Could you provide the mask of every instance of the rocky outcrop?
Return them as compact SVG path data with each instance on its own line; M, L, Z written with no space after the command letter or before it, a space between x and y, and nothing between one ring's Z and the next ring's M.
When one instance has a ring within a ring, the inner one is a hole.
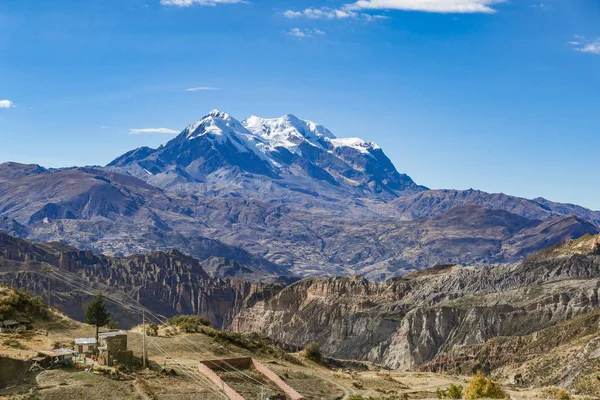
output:
M599 308L600 282L600 256L581 252L550 258L533 258L518 265L487 267L478 269L444 266L415 273L402 278L376 283L359 278L308 279L291 285L269 300L259 302L251 308L243 310L233 321L232 328L240 332L258 332L292 348L300 348L313 341L319 344L326 355L341 358L371 361L391 368L410 369L426 363L443 354L497 337L526 335L588 313Z
M596 310L524 336L508 336L496 337L481 343L461 347L438 355L430 361L419 366L417 370L453 374L468 374L481 369L502 378L508 377L513 384L522 385L575 387L576 391L582 389L582 382L597 382L597 363L600 352L600 333L599 329L600 311Z
M258 301L269 298L284 287L279 284L253 283L228 279L212 279L202 268L198 261L175 250L118 258L95 254L89 251L80 251L72 247L57 243L35 244L0 233L0 275L2 282L47 297L48 283L52 289L51 301L68 315L79 320L83 320L85 308L95 291L105 291L134 300L154 311L168 317L177 314L198 314L207 318L217 327L230 324L233 318L241 309L251 306ZM124 327L129 327L141 317L110 303L113 318Z

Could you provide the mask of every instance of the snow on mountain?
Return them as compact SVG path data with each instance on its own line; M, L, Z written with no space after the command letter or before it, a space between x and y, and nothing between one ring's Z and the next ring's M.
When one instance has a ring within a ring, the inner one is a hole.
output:
M264 151L265 143L262 139L246 129L240 122L233 118L228 114L215 109L205 117L199 121L190 125L180 134L188 140L192 140L207 136L223 144L227 142L231 144L240 152L251 152L255 154L265 161L272 162L270 158L266 156Z
M133 175L159 187L181 190L188 192L240 187L253 191L259 190L272 193L274 186L291 192L326 193L330 196L348 198L349 194L358 198L368 197L389 200L398 196L401 191L417 192L424 189L413 182L407 175L400 174L378 145L356 138L338 138L324 126L289 114L279 118L262 118L254 116L240 122L224 112L213 110L203 118L185 128L180 135L156 150L144 148L126 153L109 164L108 168ZM189 183L206 185L202 188L185 186Z
M298 145L304 142L316 147L328 150L341 147L348 147L357 150L361 153L367 155L372 155L371 151L380 149L380 147L374 143L358 138L337 138L333 133L323 126L311 121L301 119L291 114L288 114L282 117L269 119L253 116L241 122L248 130L269 143L269 149L261 148L263 151L268 150L273 150L278 147L282 147L297 155L302 155Z
M349 147L359 151L364 154L371 154L369 150L375 150L382 149L376 144L371 142L367 142L362 139L358 138L337 138L329 140L335 147Z
M288 114L280 118L269 119L252 116L241 123L251 132L269 143L269 148L265 151L272 150L278 147L283 147L295 154L302 154L298 146L305 141L310 145L322 148L327 148L326 140L336 138L328 129L311 121L304 120L300 119L293 115Z

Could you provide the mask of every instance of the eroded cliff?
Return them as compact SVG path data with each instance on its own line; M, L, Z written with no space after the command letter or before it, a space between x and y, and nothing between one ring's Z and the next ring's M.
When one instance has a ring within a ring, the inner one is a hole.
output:
M439 355L466 346L484 342L494 337L527 335L597 309L600 284L600 258L593 250L597 238L588 235L577 241L570 241L542 254L537 255L520 264L508 266L491 266L477 269L452 266L442 266L381 283L370 282L362 278L307 279L289 286L271 299L256 303L253 307L244 310L233 320L232 329L241 332L259 332L287 346L299 348L315 340L328 356L371 361L393 368L410 369L428 362Z

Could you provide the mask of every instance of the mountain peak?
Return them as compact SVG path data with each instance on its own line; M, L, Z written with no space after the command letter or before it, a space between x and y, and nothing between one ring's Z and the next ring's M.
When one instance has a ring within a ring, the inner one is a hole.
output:
M216 119L224 120L231 119L231 117L228 113L224 112L221 111L217 109L213 109L213 110L209 112L209 114L204 118L208 117L212 117Z
M218 136L222 135L224 131L232 131L236 133L247 133L241 123L232 117L228 113L215 109L211 111L204 117L200 120L188 126L183 132L187 139L195 139L208 133Z
M285 147L291 150L295 149L301 142L305 141L314 146L323 148L326 147L325 140L336 138L328 129L311 121L301 119L292 114L287 114L278 118L264 118L252 116L241 123L251 132L255 135L264 139L271 143L275 147Z
M399 174L392 163L376 144L356 138L337 139L333 133L320 124L289 114L276 118L264 118L252 116L243 121L238 121L225 112L215 109L200 120L190 125L179 135L157 150L141 149L126 154L109 165L124 169L138 177L155 181L164 180L163 188L179 182L223 182L225 172L239 177L240 171L278 179L279 184L303 188L313 186L319 190L369 192L378 198L389 199L396 197L396 192L422 190L408 176ZM247 178L248 185L263 185L264 177L253 181Z

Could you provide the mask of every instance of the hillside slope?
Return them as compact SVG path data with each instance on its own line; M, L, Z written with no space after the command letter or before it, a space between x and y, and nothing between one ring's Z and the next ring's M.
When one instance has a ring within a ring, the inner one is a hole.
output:
M176 194L151 186L137 178L102 170L85 168L51 171L39 167L16 164L2 164L0 168L0 229L37 242L62 241L81 249L117 256L169 250L175 248L200 260L223 258L248 266L251 271L240 275L240 269L229 271L237 277L256 280L280 280L280 276L343 275L362 274L370 279L383 280L416 269L447 263L474 265L515 262L540 249L586 233L594 234L600 231L596 226L578 217L560 216L544 221L530 219L502 210L493 210L478 206L455 207L444 213L411 221L380 215L366 209L359 214L351 212L344 215L345 208L340 204L338 212L329 212L320 207L303 210L301 205L287 206L239 197L210 197Z
M550 257L534 257L518 265L475 268L463 268L456 266L445 266L416 272L405 277L377 283L357 277L353 278L307 279L289 286L269 300L258 302L253 307L244 310L233 320L232 329L241 332L258 332L286 345L299 348L316 339L328 355L343 358L367 360L394 368L410 369L428 362L441 354L497 337L526 335L599 309L600 257L593 251L566 250L573 247L589 249L593 245L577 247L572 243L597 243L598 237L587 235L576 241L557 246L562 252Z
M226 279L213 279L204 271L200 262L176 251L160 252L119 258L96 255L89 251L83 251L58 243L36 244L0 233L0 281L48 299L48 283L52 289L51 298L52 304L74 319L83 320L86 306L99 290L124 299L132 299L154 311L168 317L178 314L200 314L207 318L217 327L228 325L239 310L261 299L268 298L283 288L282 284L255 283ZM141 316L137 313L110 305L113 319L126 328L139 321Z

